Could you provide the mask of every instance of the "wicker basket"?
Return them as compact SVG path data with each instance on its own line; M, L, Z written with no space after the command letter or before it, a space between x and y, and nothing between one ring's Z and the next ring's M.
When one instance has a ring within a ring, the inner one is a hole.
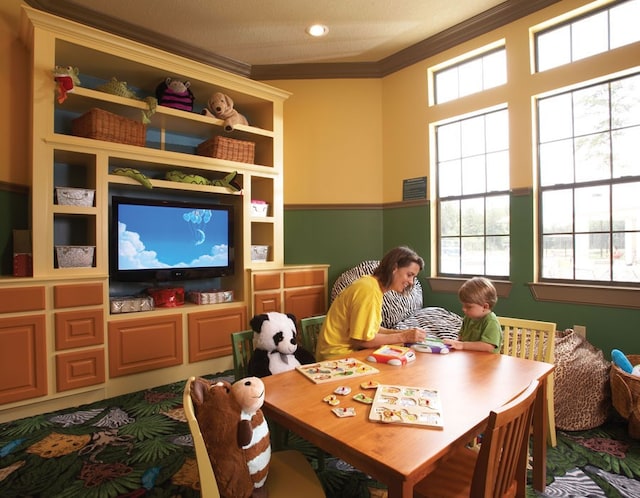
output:
M214 136L214 137L198 145L197 150L197 154L199 155L234 161L249 163L253 163L255 154L255 143L249 141L239 140L221 136Z
M624 418L628 420L628 430L629 436L635 439L640 439L640 377L629 374L625 372L612 362L610 373L610 380L612 395L612 403L617 412ZM636 365L640 364L640 355L626 355L632 365Z
M98 108L94 108L72 121L72 134L76 136L132 145L144 146L146 141L146 127L143 123L120 116L103 110Z

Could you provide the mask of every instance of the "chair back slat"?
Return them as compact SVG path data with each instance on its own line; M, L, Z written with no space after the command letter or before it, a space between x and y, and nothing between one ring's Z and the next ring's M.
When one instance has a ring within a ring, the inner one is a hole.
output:
M231 334L233 358L234 374L235 380L241 379L248 376L248 365L254 351L253 340L254 333L253 330L247 330L245 331L235 332Z
M319 335L326 317L326 315L320 315L301 319L301 328L302 344L305 349L313 354L315 354L317 344Z
M529 433L532 422L535 400L539 385L539 381L535 380L529 384L526 390L510 402L496 410L490 412L487 428L483 433L483 438L473 476L470 497L507 497L514 496L519 483L525 483L528 451Z

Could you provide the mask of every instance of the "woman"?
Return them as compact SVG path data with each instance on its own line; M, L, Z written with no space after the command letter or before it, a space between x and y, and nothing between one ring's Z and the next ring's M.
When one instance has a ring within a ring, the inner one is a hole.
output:
M316 357L318 361L347 356L358 349L375 348L388 344L409 343L419 342L425 339L426 331L417 328L400 331L381 327L383 294L391 290L401 293L410 291L418 274L424 267L424 260L408 247L396 247L386 254L372 275L366 275L351 284L336 297L327 313L316 349Z

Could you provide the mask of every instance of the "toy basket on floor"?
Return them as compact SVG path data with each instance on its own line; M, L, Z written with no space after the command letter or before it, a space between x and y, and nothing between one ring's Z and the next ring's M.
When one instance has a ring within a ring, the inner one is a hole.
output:
M612 362L610 373L610 380L612 395L612 402L614 407L619 414L628 421L628 430L629 436L635 439L640 439L640 377L629 374L625 372ZM626 355L632 365L636 365L640 364L640 355Z
M72 121L72 134L76 136L101 140L118 143L141 146L144 146L146 141L146 127L143 123L108 112L98 108L94 108Z

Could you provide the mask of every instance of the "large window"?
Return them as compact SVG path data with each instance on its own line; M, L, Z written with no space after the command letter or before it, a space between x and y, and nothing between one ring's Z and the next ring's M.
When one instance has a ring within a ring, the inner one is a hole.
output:
M559 94L538 100L538 142L541 248L540 279L544 280L594 282L615 285L640 283L640 162L639 158L640 130L640 73Z
M537 33L536 38L537 70L543 71L629 44L640 40L640 30L638 24L640 17L640 0L627 0L583 17Z
M502 109L436 126L437 168L438 228L439 276L466 276L485 275L491 277L508 277L510 257L509 224L510 219L509 202L509 150L508 113L506 109Z
M440 104L490 88L505 84L507 80L506 65L506 49L502 47L434 72L435 98L435 103Z

